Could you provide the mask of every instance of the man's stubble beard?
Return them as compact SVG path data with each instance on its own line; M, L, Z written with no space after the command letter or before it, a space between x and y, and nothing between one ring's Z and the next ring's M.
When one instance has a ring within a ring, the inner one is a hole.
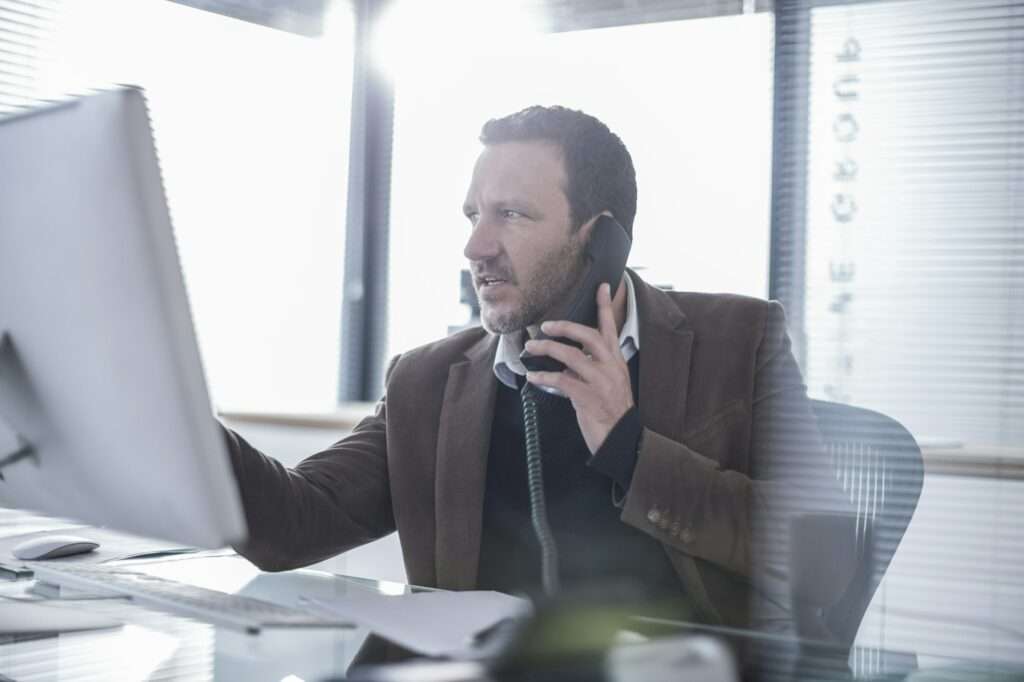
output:
M497 334L505 334L518 331L546 320L545 315L552 313L556 305L564 301L569 292L579 279L584 266L583 245L576 230L559 250L546 255L534 270L534 275L530 281L520 287L523 302L517 309L500 314L488 313L485 302L481 322L486 331Z

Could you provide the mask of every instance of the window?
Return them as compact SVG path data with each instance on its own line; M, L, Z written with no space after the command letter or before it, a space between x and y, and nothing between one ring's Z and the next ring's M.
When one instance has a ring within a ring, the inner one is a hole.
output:
M810 150L808 184L807 376L813 391L829 399L860 404L888 413L903 422L924 444L1020 446L1024 433L1024 232L1022 159L1024 135L1024 54L1013 44L1024 36L1024 9L993 3L900 2L815 10L812 23Z
M549 34L540 31L534 17L525 13L484 21L462 14L458 24L419 31L425 20L408 3L400 5L389 28L391 41L402 49L384 54L395 78L396 95L390 242L389 355L441 337L469 318L459 299L459 271L467 265L461 251L470 231L460 211L479 146L477 137L484 121L535 104L562 104L594 114L621 136L633 157L638 179L638 208L630 263L653 283L691 290L729 291L759 296L767 295L771 129L771 19L765 14L710 18ZM487 26L502 26L501 35L481 34ZM714 70L698 67L713 62Z
M931 658L962 655L994 660L1020 660L1020 636L1024 629L1021 560L1024 537L1018 522L1024 498L1024 381L1024 61L1024 2L914 0L819 7L809 9L809 107L806 144L806 254L774 264L782 277L800 281L793 264L806 263L804 299L785 302L804 307L806 343L805 376L812 396L873 409L902 421L921 444L925 463L924 486L912 521L861 627L859 643L916 652L922 666Z
M55 0L47 1L25 2L21 0L0 0L0 116L32 102L39 96L38 83L39 63L50 32L55 14Z
M336 403L336 394L352 68L352 17L348 3L338 1L326 15L323 35L314 39L159 0L90 0L61 4L38 77L38 88L51 96L116 83L133 83L146 89L172 217L211 393L217 407L271 411L330 410Z

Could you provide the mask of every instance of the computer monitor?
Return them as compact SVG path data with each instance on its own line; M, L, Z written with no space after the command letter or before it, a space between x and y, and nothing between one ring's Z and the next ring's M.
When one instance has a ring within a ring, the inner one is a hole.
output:
M211 411L143 94L139 88L121 87L0 119L0 335L0 439L0 505L33 510L193 546L214 548L243 541L247 530L226 447Z

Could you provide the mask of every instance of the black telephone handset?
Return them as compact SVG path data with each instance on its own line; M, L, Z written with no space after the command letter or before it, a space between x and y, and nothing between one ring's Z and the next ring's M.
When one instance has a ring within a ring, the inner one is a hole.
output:
M569 320L593 327L598 327L596 295L599 284L606 283L610 285L611 298L614 298L623 275L631 244L631 239L622 226L611 216L601 214L596 221L585 249L585 272L581 283L576 287L564 308L556 312L552 320ZM564 363L544 355L533 355L524 350L519 358L529 371L561 371L565 369ZM561 337L551 337L538 331L535 339L551 339L580 348L580 343Z
M621 281L631 244L630 237L619 223L608 215L601 215L595 222L584 253L585 262L582 282L569 294L565 307L556 311L551 319L573 321L593 327L598 327L596 294L600 284L608 282L613 299ZM523 413L524 433L527 464L527 480L532 524L541 553L541 581L545 594L550 595L557 593L559 584L558 555L553 534L548 519L543 479L543 470L536 388L530 383L524 383L520 391ZM544 355L532 355L524 350L519 357L529 371L561 371L566 368L563 363ZM548 336L538 331L537 339L551 339L580 348L580 344L565 338Z

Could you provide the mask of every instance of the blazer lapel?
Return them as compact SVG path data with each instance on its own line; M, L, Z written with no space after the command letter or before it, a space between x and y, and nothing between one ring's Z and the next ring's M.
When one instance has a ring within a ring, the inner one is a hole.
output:
M640 333L640 345L639 410L642 423L653 431L678 441L684 432L689 372L693 333L685 316L665 293L647 284L634 275L633 280L636 292Z
M492 368L498 337L489 334L465 353L467 360L450 366L442 406L436 453L436 564L437 586L446 589L473 589L476 585L482 522L483 500L486 481L487 456L497 388L497 381Z

